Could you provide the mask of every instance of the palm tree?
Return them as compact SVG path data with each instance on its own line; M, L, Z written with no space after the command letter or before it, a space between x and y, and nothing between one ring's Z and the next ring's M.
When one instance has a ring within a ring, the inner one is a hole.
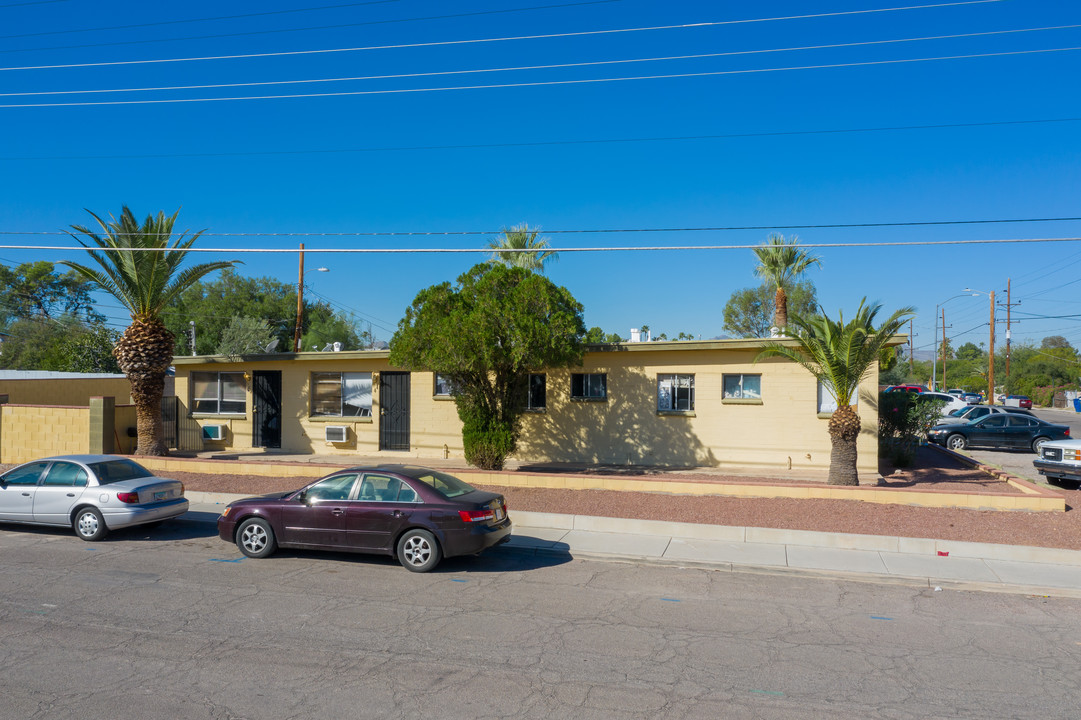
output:
M100 235L81 225L71 225L72 229L90 239L100 250L94 249L75 233L68 233L87 249L88 254L100 266L99 270L68 261L59 263L72 269L124 304L130 312L132 322L113 349L113 354L131 384L133 400L136 406L138 439L135 453L143 455L165 455L161 409L165 373L173 359L174 335L167 329L159 315L182 292L208 273L232 266L235 261L219 261L178 269L188 250L202 231L186 238L187 230L174 240L170 239L178 211L168 218L160 211L156 217L148 215L141 227L129 208L124 206L119 220L110 215L108 222L88 210L101 227Z
M767 279L776 287L773 324L782 335L788 323L787 302L787 292L795 281L812 265L822 266L819 258L799 249L798 238L794 236L789 240L779 234L771 234L766 243L753 249L759 263L754 270L755 275Z
M545 265L549 262L558 259L558 254L554 251L545 249L550 248L548 238L537 238L540 228L530 228L525 222L509 229L503 228L502 235L489 242L489 248L493 250L492 261L515 267L519 267L536 272L542 272ZM515 252L500 252L510 250Z
M858 485L857 464L857 440L861 427L861 421L853 403L861 381L867 374L887 341L901 329L908 317L915 313L913 307L898 309L876 329L873 322L881 308L880 304L866 306L863 298L853 319L846 323L841 312L836 322L820 314L807 320L796 315L792 319L798 344L768 343L757 357L781 356L798 363L810 372L836 400L837 407L828 424L832 447L828 483L839 485Z

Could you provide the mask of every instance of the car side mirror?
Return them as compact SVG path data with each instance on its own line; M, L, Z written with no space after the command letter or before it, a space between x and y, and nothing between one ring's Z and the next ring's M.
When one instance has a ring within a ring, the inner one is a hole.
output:
M299 502L307 504L308 503L308 499L306 490L301 492L297 495L297 499Z

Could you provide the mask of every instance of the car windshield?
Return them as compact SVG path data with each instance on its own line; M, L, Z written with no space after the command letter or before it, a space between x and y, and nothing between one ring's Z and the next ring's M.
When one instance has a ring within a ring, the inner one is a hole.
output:
M454 498L474 491L476 489L467 483L453 476L433 470L429 470L415 476L411 476L431 487L447 498Z
M121 481L154 476L151 472L134 461L122 459L87 464L98 479L98 483L102 485Z
M968 413L970 409L964 408L960 408L950 412L949 415L955 417L961 417Z

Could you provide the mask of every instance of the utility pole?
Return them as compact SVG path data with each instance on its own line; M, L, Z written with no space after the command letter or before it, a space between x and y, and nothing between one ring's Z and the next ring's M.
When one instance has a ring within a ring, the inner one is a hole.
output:
M296 323L294 335L293 351L298 353L301 349L300 347L302 328L303 290L304 268L304 243L299 244L299 262L298 283L297 306Z
M1012 337L1011 326L1011 310L1013 306L1022 304L1020 300L1018 303L1012 303L1011 282L1008 277L1007 286L1007 302L998 304L1006 308L1007 316L1005 352L1005 374L1008 383L1010 373L1011 341Z
M947 326L945 322L944 309L943 307L942 311L942 352L941 352L943 368L942 383L942 391L944 392L948 389L948 385L946 377L947 344L946 333Z
M191 356L196 356L196 339L195 320L189 321L190 329Z
M992 290L989 295L990 299L990 330L988 380L989 385L988 394L988 405L994 405L994 360L995 338L995 294Z
M913 341L914 336L913 329L913 322L911 318L909 321L909 356L910 372L909 374L911 377L914 373Z

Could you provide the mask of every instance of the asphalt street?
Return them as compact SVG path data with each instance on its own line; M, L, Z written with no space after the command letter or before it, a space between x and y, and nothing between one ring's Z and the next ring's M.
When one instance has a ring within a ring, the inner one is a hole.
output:
M526 554L499 548L480 557L448 560L431 574L412 574L389 559L286 551L260 562L241 557L235 547L217 539L210 523L178 520L154 530L119 531L102 543L84 543L69 532L0 527L0 718L415 718L905 718L1074 717L1081 702L1081 600L960 591L766 573L732 572Z

